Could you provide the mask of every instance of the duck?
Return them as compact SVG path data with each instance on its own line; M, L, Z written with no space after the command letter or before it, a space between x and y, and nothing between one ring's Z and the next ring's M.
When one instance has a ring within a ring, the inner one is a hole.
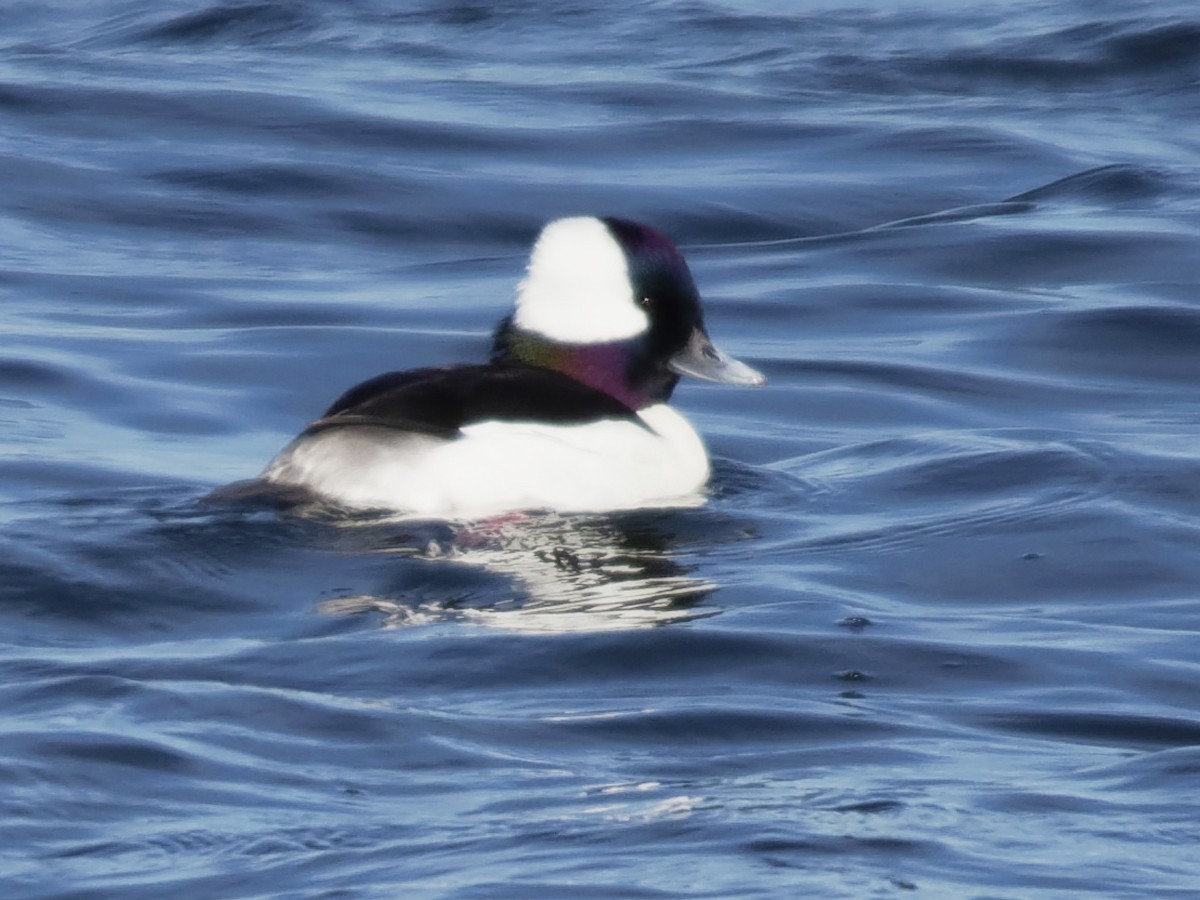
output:
M516 287L514 308L494 330L490 361L385 373L350 388L274 457L259 476L260 481L289 490L301 489L346 508L384 510L420 517L473 518L537 510L571 513L698 505L711 472L708 454L695 428L668 403L681 376L745 387L765 384L764 375L718 350L707 333L698 290L682 253L661 231L623 218L581 216L553 220L536 236L524 276Z

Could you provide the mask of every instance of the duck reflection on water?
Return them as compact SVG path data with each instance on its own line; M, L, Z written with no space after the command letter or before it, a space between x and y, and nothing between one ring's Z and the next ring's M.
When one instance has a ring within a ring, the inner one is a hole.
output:
M347 595L324 601L318 608L328 614L382 613L385 628L457 620L521 632L557 632L631 629L714 616L720 609L703 603L717 586L690 574L692 568L672 558L668 511L657 516L641 513L618 516L564 516L556 514L511 514L464 526L438 522L406 522L399 532L383 523L362 523L370 532L388 531L371 540L373 552L400 554L438 567L451 566L466 574L472 571L504 579L503 589L491 578L480 588L455 589L439 583L414 591L406 568L403 584L377 593Z

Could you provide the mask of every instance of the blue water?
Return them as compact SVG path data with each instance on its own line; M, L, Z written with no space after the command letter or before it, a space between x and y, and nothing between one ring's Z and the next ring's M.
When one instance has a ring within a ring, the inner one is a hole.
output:
M959 2L452 3L55 0L5 4L0 51L0 877L3 897L1196 897L1200 886L1200 99L1200 16L1192 0ZM770 376L759 392L686 384L675 399L706 436L716 463L709 504L699 509L462 524L293 516L199 504L211 488L249 476L348 385L384 370L482 359L540 224L573 213L632 216L673 234L691 260L718 344Z

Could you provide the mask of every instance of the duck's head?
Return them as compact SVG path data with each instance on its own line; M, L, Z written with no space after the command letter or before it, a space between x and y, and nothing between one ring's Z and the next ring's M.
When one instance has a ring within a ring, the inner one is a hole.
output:
M651 228L624 219L580 217L556 220L544 227L534 246L525 277L518 286L515 312L502 322L496 334L494 358L555 369L616 397L634 410L667 400L681 375L738 385L762 385L766 380L759 372L719 352L706 333L698 291L682 254L666 236Z

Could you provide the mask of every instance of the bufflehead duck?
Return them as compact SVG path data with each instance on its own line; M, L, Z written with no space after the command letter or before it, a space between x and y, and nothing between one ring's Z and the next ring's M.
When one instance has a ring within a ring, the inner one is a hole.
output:
M698 293L683 256L667 237L652 228L622 219L579 217L553 221L539 234L516 294L515 311L497 326L490 364L428 368L383 374L350 389L271 461L260 477L273 484L304 487L350 508L381 508L434 517L469 517L540 508L577 512L695 503L710 471L705 448L689 423L666 404L681 375L740 385L763 385L763 375L716 350L706 333Z

